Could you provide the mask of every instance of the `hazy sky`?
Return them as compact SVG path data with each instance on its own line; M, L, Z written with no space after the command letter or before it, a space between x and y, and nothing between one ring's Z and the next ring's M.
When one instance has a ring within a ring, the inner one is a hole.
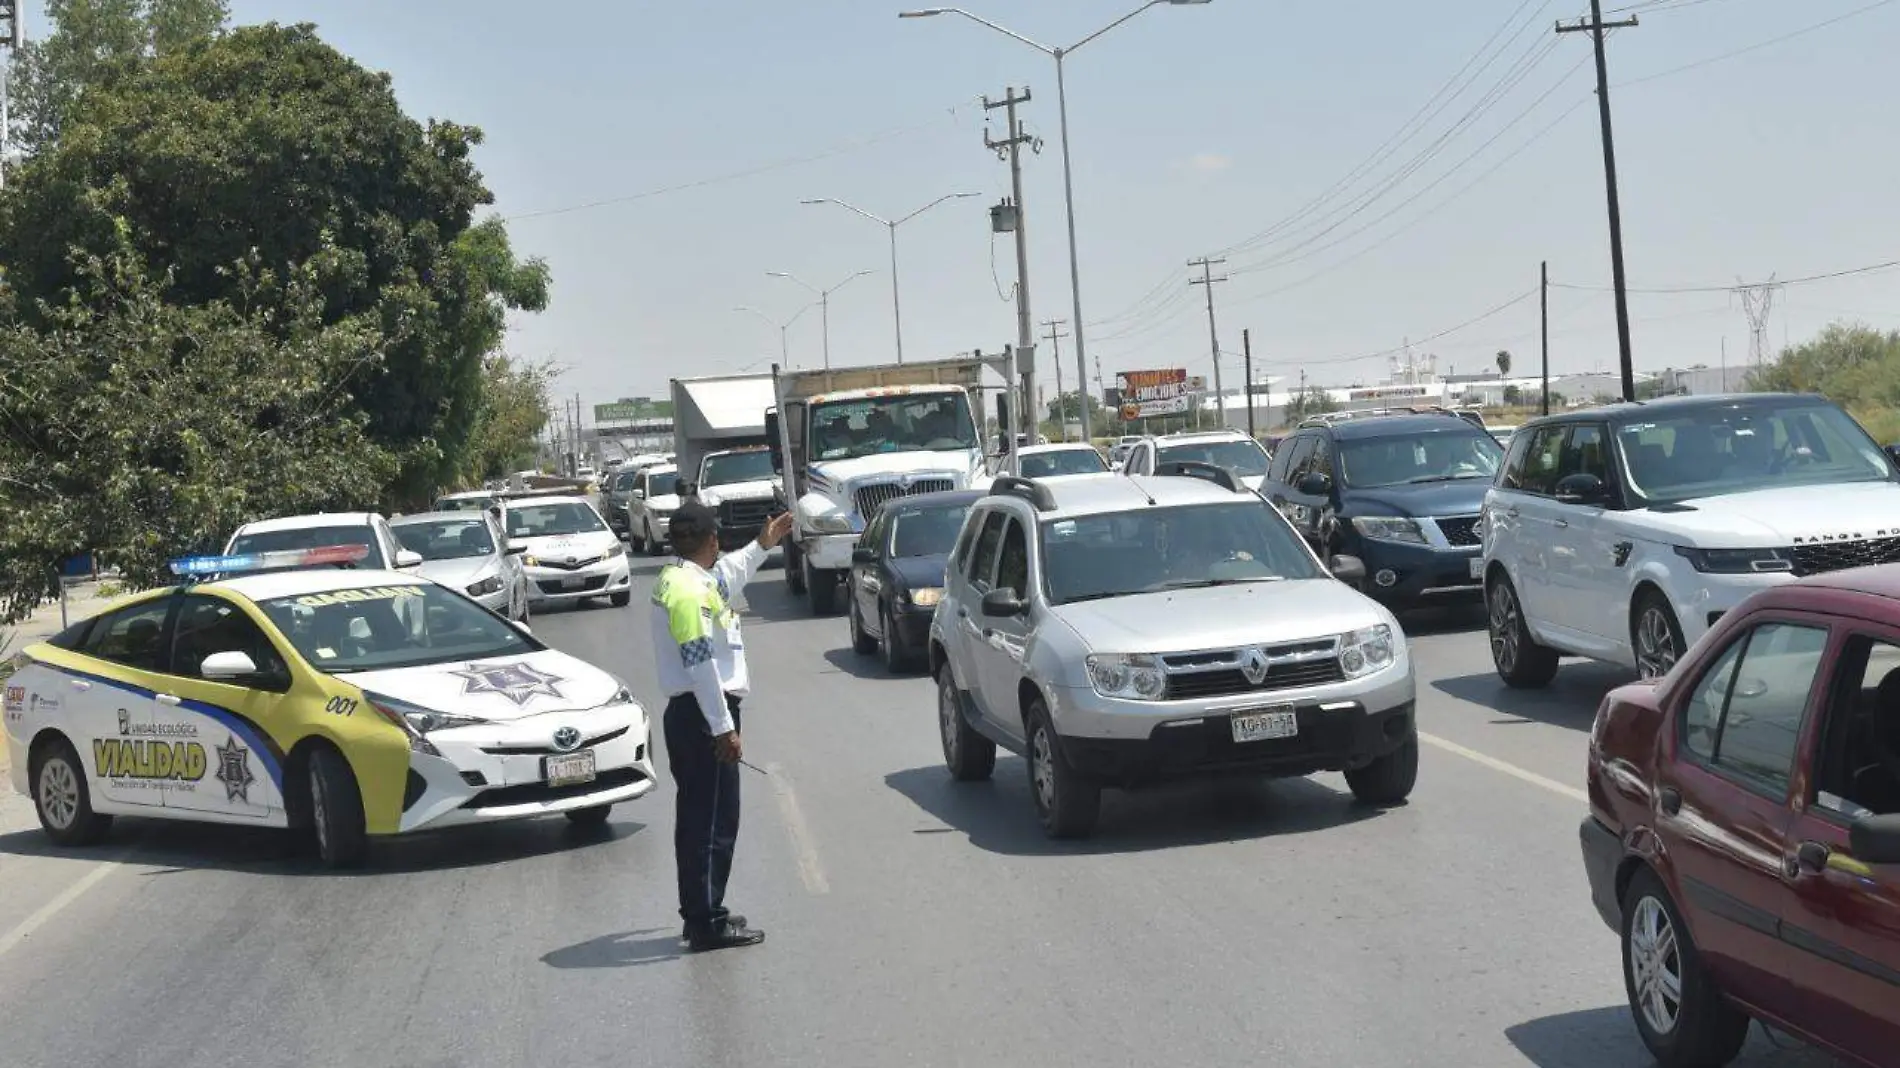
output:
M777 357L777 330L733 308L748 304L782 320L812 300L774 269L822 286L870 269L831 300L831 352L838 365L892 358L891 293L884 228L835 208L800 206L801 198L836 197L891 217L958 190L983 196L944 205L899 230L906 356L945 355L1013 340L1012 246L990 235L986 208L1007 190L1008 168L983 148L982 94L1029 85L1026 121L1048 144L1025 164L1035 319L1071 318L1053 65L1045 56L959 17L899 21L900 0L554 1L533 7L491 0L236 0L239 21L316 21L326 38L367 66L389 71L408 110L481 126L488 139L478 158L520 252L546 257L555 275L551 309L517 324L512 351L570 366L559 388L592 401L664 392L668 377L736 371ZM1225 250L1232 280L1215 287L1222 349L1236 352L1250 327L1258 367L1329 383L1379 380L1384 358L1351 359L1436 335L1524 294L1529 300L1426 345L1445 370L1480 371L1506 346L1523 369L1537 362L1537 261L1562 283L1607 287L1610 275L1600 146L1587 35L1553 35L1553 21L1588 10L1582 0L1217 0L1203 7L1157 7L1067 60L1086 320L1102 370L1181 365L1209 374L1208 322L1184 261ZM1612 35L1610 61L1631 286L1720 286L1777 273L1788 279L1900 259L1891 65L1900 39L1900 3L1844 0L1609 0L1609 8L1640 8L1642 27ZM1655 368L1746 357L1749 337L1739 301L1720 292L1633 295L1636 365ZM1797 340L1837 316L1900 327L1896 270L1783 290L1769 333ZM1550 294L1554 369L1614 368L1617 344L1609 294L1561 287ZM968 0L976 12L1042 41L1069 44L1132 8L1136 0ZM1467 88L1318 210L1300 210L1347 178L1478 54ZM814 308L789 333L794 364L820 360L820 323ZM1693 70L1667 73L1869 7L1837 24Z

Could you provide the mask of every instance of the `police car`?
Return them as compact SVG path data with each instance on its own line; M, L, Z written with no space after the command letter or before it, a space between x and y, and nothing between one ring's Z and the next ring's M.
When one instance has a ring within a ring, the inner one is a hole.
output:
M33 797L45 833L62 845L97 841L116 815L312 830L323 862L337 868L361 863L370 837L560 813L581 824L603 823L613 805L654 789L647 714L622 681L554 649L453 590L403 573L337 568L365 559L367 548L357 545L178 561L171 566L185 584L133 597L19 654L4 689L4 729L14 789Z

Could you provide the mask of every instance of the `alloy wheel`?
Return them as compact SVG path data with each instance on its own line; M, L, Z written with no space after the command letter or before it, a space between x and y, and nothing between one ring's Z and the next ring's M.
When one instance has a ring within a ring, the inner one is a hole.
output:
M311 780L310 784L311 796L312 816L320 853L327 856L330 848L327 818L327 807L324 783L321 775L312 760Z
M1031 774L1038 801L1044 811L1053 811L1056 806L1056 790L1053 747L1047 731L1038 727L1033 733L1031 748Z
M1520 620L1518 607L1510 587L1501 581L1492 587L1489 599L1490 644L1494 660L1499 670L1507 674L1514 670L1520 654L1519 639Z
M1666 610L1659 605L1651 604L1643 609L1637 624L1637 664L1640 678L1655 679L1663 677L1673 668L1679 657L1672 625Z
M957 763L960 752L960 735L958 729L959 713L954 684L949 675L950 669L947 664L943 668L946 677L939 683L939 710L940 732L947 763L953 766Z
M1667 911L1654 896L1644 896L1639 902L1630 927L1629 963L1632 989L1645 1021L1657 1035L1669 1035L1676 1028L1682 1005L1682 960L1676 933Z
M56 757L46 761L42 767L39 778L40 802L49 824L57 830L63 831L71 827L77 815L79 803L78 783L71 765L64 758Z

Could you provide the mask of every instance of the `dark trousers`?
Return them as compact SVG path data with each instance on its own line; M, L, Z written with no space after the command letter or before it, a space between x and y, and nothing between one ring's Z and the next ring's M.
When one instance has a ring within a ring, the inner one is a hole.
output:
M674 833L680 913L689 929L706 930L724 922L729 914L724 901L740 819L740 765L720 763L716 758L709 727L695 696L689 693L673 697L665 707L663 723L670 772L676 784L676 824ZM726 698L736 730L739 723L739 699L728 694Z

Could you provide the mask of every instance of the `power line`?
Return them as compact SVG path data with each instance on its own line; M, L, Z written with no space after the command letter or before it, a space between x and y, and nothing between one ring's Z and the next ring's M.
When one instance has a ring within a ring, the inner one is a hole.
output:
M1896 0L1876 0L1871 3L1859 8L1761 42L1684 65L1641 77L1619 84L1618 88L1636 85L1668 77L1741 56L1814 32L1892 4Z
M1317 359L1304 359L1277 361L1267 361L1261 366L1288 366L1337 365L1385 358L1404 351L1414 345L1428 344L1460 332L1500 314L1536 295L1538 291L1535 286L1500 304L1470 319L1421 339L1378 351L1354 355L1336 356Z
M1776 283L1780 287L1795 286L1884 271L1900 267L1900 259L1881 263L1783 280ZM1642 288L1630 287L1627 292L1649 295L1713 293L1731 293L1737 291L1738 286L1732 284L1719 286L1693 285ZM1551 282L1552 288L1594 292L1610 292L1610 288L1595 285Z

